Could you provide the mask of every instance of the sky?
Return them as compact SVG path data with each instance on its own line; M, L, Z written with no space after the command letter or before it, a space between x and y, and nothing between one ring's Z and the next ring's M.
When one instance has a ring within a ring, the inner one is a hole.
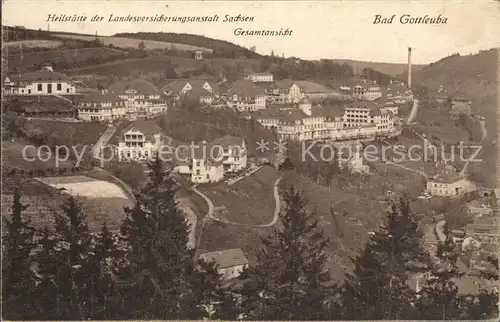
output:
M258 53L269 55L273 50L275 54L299 57L303 59L348 59L383 62L407 63L407 47L412 47L412 62L416 64L427 64L455 53L468 54L500 46L500 1L438 1L400 1L396 0L370 1L197 1L101 0L4 0L2 20L3 25L18 25L30 28L91 34L110 35L121 32L168 32L196 34L228 41L247 47L255 46ZM168 16L219 16L219 22L151 22L147 23L107 22L111 14L115 16L153 16L157 14ZM236 28L247 30L276 30L288 28L293 31L291 36L240 36L233 34ZM405 14L415 17L446 17L447 24L401 24L399 18ZM87 22L46 22L49 14L58 14L87 16ZM235 16L239 14L254 19L250 22L223 22L225 15ZM376 14L387 18L396 15L391 24L373 24ZM90 18L96 14L105 18L100 22L91 22Z

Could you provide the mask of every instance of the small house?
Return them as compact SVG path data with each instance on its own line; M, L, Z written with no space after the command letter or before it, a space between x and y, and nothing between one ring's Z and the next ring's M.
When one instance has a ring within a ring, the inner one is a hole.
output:
M217 251L206 253L200 255L200 259L210 262L215 261L218 266L218 271L220 275L221 273L223 279L226 280L232 279L238 277L244 269L244 268L248 267L249 262L241 248L235 248L237 249L232 249Z

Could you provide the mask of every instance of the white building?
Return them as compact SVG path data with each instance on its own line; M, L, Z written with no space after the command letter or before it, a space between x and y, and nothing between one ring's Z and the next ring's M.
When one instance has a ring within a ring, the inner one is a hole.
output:
M196 50L194 53L194 59L197 60L203 60L203 52L200 50Z
M222 275L223 280L229 280L238 277L245 268L248 267L249 262L242 250L239 248L235 249L231 249L218 251L200 254L200 258L207 262L215 261L218 266L218 273Z
M225 173L235 172L239 172L243 170L247 167L247 149L243 138L229 136L225 136L209 143L204 141L198 144L185 147L179 150L176 156L174 172L189 175L192 183L216 183L224 178Z
M371 102L363 101L355 102L342 108L335 106L324 107L319 105L313 106L309 99L305 97L299 101L298 105L279 105L275 107L271 106L267 110L258 112L253 115L254 119L267 128L275 131L280 138L284 140L296 140L300 141L309 140L317 140L338 141L378 136L396 136L398 130L393 121L393 116L392 112L380 109L377 104Z
M177 100L181 98L186 96L199 98L200 103L206 103L211 104L213 100L217 97L216 92L214 89L214 85L207 80L197 79L179 79L171 82L162 88L162 92L164 95L172 97Z
M358 85L357 85L353 87L353 92L352 94L354 98L359 99L364 99L366 94L367 90L364 86Z
M244 139L240 137L236 137L227 135L221 138L214 140L209 144L213 147L218 147L222 151L223 157L222 163L223 163L224 172L239 172L243 170L247 167L247 150L246 145Z
M433 178L428 180L426 186L426 192L433 196L454 197L460 196L466 193L472 192L476 190L476 185L470 181L463 177L458 173L453 170L449 165L445 170Z
M122 131L118 145L117 152L119 161L143 161L150 160L162 145L162 129L152 120L145 120L141 119L133 122L124 130Z
M382 97L382 91L380 87L378 86L369 86L366 91L364 95L363 99L370 101L374 101L375 100Z
M273 74L269 73L253 73L255 74L250 74L246 76L246 79L254 83L267 83L272 82L274 81L273 76Z
M33 95L70 95L75 94L75 87L70 82L66 76L60 73L53 71L52 65L48 64L44 64L40 70L33 72L8 76L4 79L4 83L2 87L2 91L4 95L24 95L28 96Z
M240 112L250 112L265 109L266 107L266 95L264 90L258 86L251 82L247 80L236 80L229 88L226 97L228 107Z
M147 117L166 112L167 110L167 100L160 92L155 85L148 81L140 79L132 80L133 81L115 83L108 88L107 92L115 94L119 97L127 102L127 115L131 117Z
M119 98L117 95L97 92L85 96L80 102L78 108L78 118L87 121L109 121L125 117L127 109L126 101Z

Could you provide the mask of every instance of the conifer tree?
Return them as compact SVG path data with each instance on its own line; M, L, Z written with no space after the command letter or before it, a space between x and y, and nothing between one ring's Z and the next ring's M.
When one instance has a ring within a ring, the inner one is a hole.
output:
M396 319L407 318L411 312L413 292L407 284L408 277L413 273L425 268L429 262L428 255L421 245L422 234L418 227L418 221L411 212L407 196L402 196L399 201L398 205L393 204L387 218L387 222L370 239L362 252L354 261L355 266L353 274L349 274L345 283L342 302L344 318L351 319Z
M94 295L89 291L93 288L90 269L90 264L91 238L86 220L86 215L74 197L70 197L63 206L63 214L56 214L56 231L55 235L57 242L56 249L58 252L57 258L58 262L57 273L57 286L58 290L57 295L59 303L62 303L62 308L59 313L61 314L60 318L69 319L85 319L90 317L91 311L91 302L89 297Z
M461 252L454 243L446 226L445 227L446 240L439 244L436 252L437 262L433 263L422 288L418 294L419 298L417 302L417 307L419 312L420 318L425 319L454 320L464 318L464 303L460 298L458 294L458 288L454 280L463 277L457 266L457 261Z
M130 248L128 253L130 264L126 273L130 279L128 295L125 300L125 309L130 312L129 317L147 319L195 319L200 317L200 311L194 307L203 303L204 295L214 291L201 288L199 280L204 273L199 271L194 256L194 250L188 248L189 226L182 211L179 207L176 197L176 185L169 172L164 170L160 158L155 158L149 165L150 172L149 181L137 197L137 204L133 209L126 211L127 218L122 227L122 233ZM211 285L215 287L216 283L211 282L203 288Z
M322 319L326 317L325 306L330 289L327 284L330 280L329 271L325 268L326 258L325 252L329 242L318 229L317 223L306 210L306 200L292 186L285 191L284 199L286 204L285 208L279 215L282 229L277 229L269 236L262 239L263 250L257 254L257 266L246 269L239 278L245 280L241 293L243 297L243 312L246 317L252 319L282 319L286 320L305 319Z
M21 203L21 196L20 191L16 189L13 196L12 214L10 220L4 217L4 230L2 246L3 247L2 264L2 282L3 290L2 294L3 302L3 317L10 319L27 319L37 317L32 307L34 298L27 293L35 287L35 276L32 269L33 261L31 254L35 247L34 232L35 232L28 219L23 218L23 212L28 206Z

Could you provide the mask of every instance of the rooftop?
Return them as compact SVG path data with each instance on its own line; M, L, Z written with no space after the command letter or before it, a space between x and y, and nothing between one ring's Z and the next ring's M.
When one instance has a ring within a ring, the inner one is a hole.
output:
M258 95L262 95L264 94L264 90L260 87L256 85L252 82L248 80L237 80L229 86L228 93L228 95L236 95L244 97L253 97Z
M329 93L334 91L324 85L308 81L304 81L303 80L299 81L295 81L294 83L298 86L306 93Z
M217 251L201 254L200 258L206 261L216 261L220 268L225 268L238 266L243 265L248 265L248 260L240 247L235 249L232 249Z
M150 120L140 119L133 122L126 127L122 132L122 134L127 132L133 129L135 129L147 136L150 136L163 133L163 131L157 124L154 120Z
M100 92L93 92L87 95L86 95L82 98L82 102L100 103L121 101L121 99L116 95L112 93L104 93L104 94Z
M137 79L132 81L124 82L118 82L111 85L108 89L109 92L119 95L125 93L125 91L131 89L135 90L139 93L145 95L156 95L160 93L156 86L152 83L146 80L142 79Z
M24 82L45 81L66 81L67 77L63 74L58 72L51 71L44 69L38 71L21 74L13 74L8 76L9 80L13 82Z

